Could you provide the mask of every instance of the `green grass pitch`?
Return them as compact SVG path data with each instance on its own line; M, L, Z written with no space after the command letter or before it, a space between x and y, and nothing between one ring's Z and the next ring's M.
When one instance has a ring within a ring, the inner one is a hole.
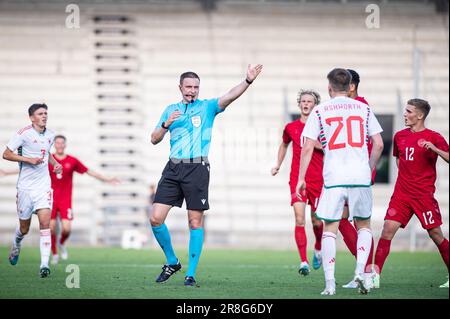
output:
M449 290L438 287L446 281L447 270L438 252L422 252L416 253L392 252L386 263L381 280L381 288L374 290L367 296L359 295L356 290L339 288L352 278L355 260L348 252L338 252L336 265L337 295L332 297L321 297L320 293L324 286L324 277L322 268L305 277L300 276L297 271L299 262L297 251L204 249L197 272L196 277L199 287L183 287L184 275L188 265L187 251L177 251L184 268L163 285L153 282L161 270L164 259L161 251L148 249L139 251L114 248L69 248L70 259L51 267L52 271L50 278L41 279L38 275L40 257L38 248L24 247L17 266L11 266L8 261L8 247L0 247L0 298L134 298L195 299L199 298L214 299L234 299L238 298L261 299L348 298L402 299L449 298ZM68 264L75 264L79 266L80 274L80 288L66 288L66 279L69 274L66 270Z

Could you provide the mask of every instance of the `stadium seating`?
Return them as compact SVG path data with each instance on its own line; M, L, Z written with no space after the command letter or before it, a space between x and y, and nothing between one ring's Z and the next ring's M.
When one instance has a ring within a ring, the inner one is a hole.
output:
M151 145L149 136L166 105L179 100L178 77L183 71L192 70L201 76L201 99L219 96L243 79L247 63L263 63L265 69L252 87L224 113L216 118L210 154L211 168L210 199L211 210L206 214L207 246L292 248L294 221L289 201L288 181L291 151L287 155L279 175L273 178L269 172L275 161L287 113L297 113L296 94L300 88L315 88L326 100L326 73L335 66L355 68L361 75L360 93L369 101L377 114L392 114L398 123L398 94L403 104L414 95L413 43L421 51L420 95L430 101L433 108L427 125L440 132L449 140L448 112L449 88L448 19L435 13L431 5L414 3L408 6L392 3L381 4L381 29L368 29L365 25L366 14L363 5L356 3L261 3L229 1L218 2L216 12L202 13L198 4L190 1L157 2L145 5L80 4L82 18L80 29L65 29L65 7L56 1L32 5L7 1L0 4L0 42L5 44L0 50L0 141L4 146L14 131L28 124L26 108L35 101L49 104L49 128L68 137L68 152L78 157L91 169L126 180L117 187L102 184L87 176L75 176L73 205L75 213L73 244L120 245L122 231L136 229L149 236L150 245L156 245L148 229L146 210L149 184L157 183L169 153L168 138L156 146ZM9 244L16 223L14 177L0 178L0 244ZM374 235L379 236L384 215L393 187L392 183L374 186ZM449 165L439 161L438 169L437 196L444 214L444 230L448 235L449 187ZM175 245L185 245L187 236L186 212L175 208L167 220ZM434 246L424 232L417 231L417 247L424 250ZM409 248L409 233L403 231L393 249ZM37 244L36 221L30 238L24 244ZM0 168L14 168L14 164L2 161ZM395 181L395 168L390 181Z

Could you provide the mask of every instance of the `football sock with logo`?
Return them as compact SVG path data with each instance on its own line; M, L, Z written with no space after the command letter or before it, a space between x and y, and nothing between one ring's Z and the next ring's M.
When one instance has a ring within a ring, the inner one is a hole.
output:
M357 254L356 250L357 242L357 236L358 238L357 232L353 225L348 221L349 220L344 218L340 220L339 225L339 231L341 232L344 241L349 250L352 254L355 258Z
M48 268L48 264L51 250L51 233L50 229L41 229L40 232L40 244L41 264L41 268L45 267Z
M357 260L356 265L355 274L359 274L364 273L366 262L367 264L368 256L369 256L372 243L372 233L370 229L366 228L362 228L358 230L357 251Z
M440 253L448 269L449 267L449 242L445 237L444 239L438 247Z
M374 263L375 267L375 271L380 274L384 265L386 259L390 252L391 240L385 240L387 239L380 238L378 244L375 254L375 259Z
M163 223L162 225L158 226L152 226L152 230L154 235L156 239L163 251L166 257L168 266L169 265L173 265L177 264L178 260L176 256L172 246L170 234L168 229L166 225Z
M367 273L371 273L372 272L373 260L373 256L375 247L374 242L373 235L372 237L372 241L370 251L365 268L365 272Z
M313 230L315 237L315 250L320 251L322 246L321 244L323 232L323 222L321 222L320 226L316 227L317 226L313 226Z
M295 238L299 254L302 262L308 262L307 255L307 239L304 226L296 226L295 229Z
M336 235L331 232L324 232L322 238L322 253L323 267L326 281L334 280L335 278L334 273L335 275L335 270L336 248Z
M201 253L204 239L204 228L200 228L196 229L190 229L189 254L189 263L188 270L186 276L194 277Z

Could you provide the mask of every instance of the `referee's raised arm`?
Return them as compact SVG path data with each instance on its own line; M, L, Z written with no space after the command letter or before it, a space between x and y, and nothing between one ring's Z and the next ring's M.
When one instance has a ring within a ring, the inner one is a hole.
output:
M234 87L220 98L218 103L220 108L223 110L230 104L244 93L250 85L256 78L262 70L263 65L259 64L253 67L249 63L246 75L246 79Z

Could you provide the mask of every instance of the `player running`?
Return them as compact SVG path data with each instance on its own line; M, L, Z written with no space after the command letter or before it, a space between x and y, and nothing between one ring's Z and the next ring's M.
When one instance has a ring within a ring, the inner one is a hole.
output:
M383 229L375 254L375 270L380 274L383 268L384 263L390 251L391 242L399 228L405 228L411 218L415 215L420 220L422 227L426 230L438 249L448 269L449 265L449 242L444 236L441 229L442 221L439 205L435 198L436 164L438 157L449 163L449 145L441 134L426 128L425 120L431 109L427 101L420 99L412 99L407 102L404 114L405 125L407 128L396 133L393 140L393 152L398 168L398 176L385 218ZM446 283L439 287L448 289L448 278Z
M49 168L53 193L53 205L50 224L52 244L51 246L52 252L52 264L57 264L59 260L57 245L57 216L61 221L61 237L59 241L59 246L61 250L61 257L64 261L68 259L68 252L65 244L71 232L71 224L73 220L72 203L72 196L73 176L74 172L81 174L85 173L103 182L115 185L121 182L115 178L105 177L96 172L89 169L81 162L76 158L65 153L66 145L66 137L62 135L56 135L54 145L56 153L53 154L54 159L62 166L62 172L57 174L54 171L52 163L49 163Z
M50 153L50 149L54 142L54 133L46 128L48 113L48 107L44 104L34 104L29 107L28 112L32 124L21 129L9 141L3 154L3 158L10 161L19 162L19 166L20 170L17 183L17 209L19 220L19 225L16 230L15 235L9 257L10 265L16 265L18 261L21 248L21 243L24 237L28 232L30 227L32 214L37 214L39 220L40 234L40 252L41 256L40 273L40 277L43 278L50 276L50 269L48 263L50 254L51 236L49 227L51 214L52 202L52 194L51 185L48 167L48 163L52 164L56 173L61 173L62 169L61 165L56 161ZM17 154L13 152L17 150Z
M306 122L311 112L316 105L320 104L320 96L317 92L310 90L303 90L298 93L297 101L301 114L299 119L287 124L283 132L282 142L279 146L277 164L271 171L273 177L277 174L284 159L290 142L292 141L293 145L293 152L289 183L291 195L291 206L293 207L295 216L295 239L300 257L301 261L299 273L305 276L309 274L310 270L310 266L307 257L307 239L305 229L305 210L307 202L311 208L311 220L316 240L315 245L313 259L313 269L319 269L322 263L321 252L321 241L323 229L323 222L315 217L315 213L323 184L322 170L323 166L323 153L321 145L318 141L312 157L311 166L308 170L306 176L306 180L308 184L306 191L306 196L302 196L301 199L297 198L295 188L297 186L301 151L304 140L301 136Z
M324 186L319 201L316 216L325 222L322 240L322 255L326 286L321 295L334 295L336 291L335 279L336 237L340 220L347 217L351 220L355 219L355 223L358 230L357 251L357 259L354 279L358 284L360 293L367 293L370 289L363 275L372 243L372 234L370 228L370 220L372 208L371 174L381 154L383 147L383 143L380 133L382 129L369 106L348 97L351 75L347 70L338 68L331 71L327 77L329 82L328 91L332 99L317 106L307 121L302 136L306 138L301 155L299 178L296 193L300 199L307 187L305 177L313 154L315 142L319 138L324 150L324 165L323 170ZM369 159L367 146L370 137L373 143L372 152ZM349 216L342 216L345 202L349 205Z

